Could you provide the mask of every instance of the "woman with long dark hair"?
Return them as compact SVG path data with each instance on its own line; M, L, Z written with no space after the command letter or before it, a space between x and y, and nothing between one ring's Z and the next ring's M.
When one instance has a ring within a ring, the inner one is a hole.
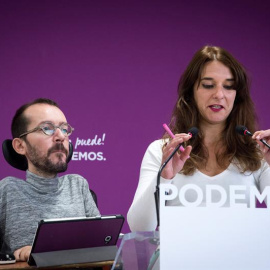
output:
M185 151L178 151L164 169L161 175L161 183L172 183L180 189L187 184L196 184L205 192L206 185L216 184L221 186L229 193L229 185L246 185L246 203L249 204L249 187L256 185L261 192L270 182L270 151L261 144L260 139L270 139L270 131L257 131L257 124L254 106L250 95L248 78L245 69L230 53L219 47L205 46L196 53L180 79L178 90L178 99L173 110L171 121L169 126L175 137L171 138L166 132L162 139L154 142L148 147L142 163L139 184L132 204L128 213L128 223L132 231L139 231L154 230L157 225L156 211L154 197L157 173L163 163L180 143L184 144ZM235 129L239 125L245 126L250 132L254 133L253 137L246 137L237 135ZM192 127L197 127L199 131L198 135L192 139L186 132ZM180 205L179 197L167 203L169 205ZM196 200L196 194L188 194L186 199L192 201ZM218 200L218 194L213 196L213 200ZM224 205L229 207L229 197Z

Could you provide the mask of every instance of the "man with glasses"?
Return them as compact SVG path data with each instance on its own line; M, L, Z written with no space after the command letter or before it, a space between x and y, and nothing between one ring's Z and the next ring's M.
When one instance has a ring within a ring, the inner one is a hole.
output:
M58 176L58 173L66 171L67 167L67 160L69 153L69 137L74 129L67 122L65 116L54 101L41 98L24 105L17 110L12 122L12 134L13 138L12 145L14 149L17 153L26 157L28 164L28 169L26 173L26 181L13 177L7 177L0 181L0 250L14 252L17 261L26 261L30 254L31 248L38 222L42 219L90 216L96 216L100 215L99 211L96 206L90 193L87 181L83 177L74 174L70 175Z

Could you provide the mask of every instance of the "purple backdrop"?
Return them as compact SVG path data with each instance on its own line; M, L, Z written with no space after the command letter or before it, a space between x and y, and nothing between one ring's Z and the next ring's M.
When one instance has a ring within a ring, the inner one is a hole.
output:
M0 141L11 137L10 124L15 111L21 104L39 97L47 97L57 101L75 130L71 138L73 143L90 139L90 143L97 144L100 138L99 145L76 145L74 159L69 165L68 173L78 173L87 178L91 187L98 194L99 206L102 214L113 214L120 213L126 216L127 211L132 201L138 181L141 160L148 144L163 134L162 124L169 121L171 113L176 97L176 89L180 75L196 50L207 44L221 46L227 49L246 67L252 78L252 95L256 104L262 128L270 127L270 122L267 117L270 85L270 41L269 33L270 13L270 1L237 1L229 0L225 2L209 1L98 1L67 0L44 1L7 0L0 2L0 88L1 128ZM11 168L0 154L0 180L8 175L24 177L24 173ZM123 232L130 231L125 224Z

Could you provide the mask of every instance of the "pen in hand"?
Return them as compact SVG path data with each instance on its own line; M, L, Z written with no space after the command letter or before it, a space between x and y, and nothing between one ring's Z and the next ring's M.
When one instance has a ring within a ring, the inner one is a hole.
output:
M171 138L175 138L175 136L166 124L163 124L163 126L166 131L170 136ZM179 150L182 152L186 151L185 150L183 146L181 145L180 144Z

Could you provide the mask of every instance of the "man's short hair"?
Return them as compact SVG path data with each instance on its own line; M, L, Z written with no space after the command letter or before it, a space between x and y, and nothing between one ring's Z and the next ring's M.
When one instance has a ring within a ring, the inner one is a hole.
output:
M58 104L54 101L50 99L44 98L38 98L31 102L25 104L20 107L16 112L14 116L12 121L11 130L13 138L17 138L22 134L26 132L27 132L27 128L30 122L29 119L25 117L24 112L26 109L35 104L46 104L54 106L58 108L59 108Z

